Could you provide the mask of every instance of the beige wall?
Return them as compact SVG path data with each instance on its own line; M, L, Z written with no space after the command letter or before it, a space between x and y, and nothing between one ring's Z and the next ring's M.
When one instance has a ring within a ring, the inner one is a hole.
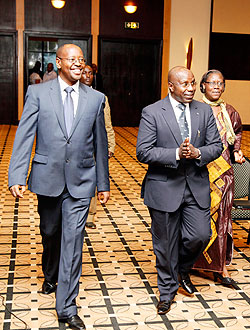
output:
M250 81L239 81L227 80L226 83L226 87L225 91L222 96L222 97L226 102L230 104L240 113L241 119L243 124L250 124Z
M250 34L250 0L214 0L213 17L212 31L215 32L235 33Z
M212 30L213 32L228 33L235 33L250 34L250 0L214 0L213 21ZM223 95L223 99L227 102L234 106L239 113L240 113L243 124L250 125L250 105L250 81L239 81L231 80L226 82L226 89Z
M169 68L178 65L186 66L186 53L189 41L192 36L193 40L193 59L191 69L193 72L197 81L199 82L202 75L208 68L209 41L210 29L210 20L211 0L188 0L190 1L182 0L172 0L171 7L170 41L170 51ZM201 94L198 87L194 98L201 99Z

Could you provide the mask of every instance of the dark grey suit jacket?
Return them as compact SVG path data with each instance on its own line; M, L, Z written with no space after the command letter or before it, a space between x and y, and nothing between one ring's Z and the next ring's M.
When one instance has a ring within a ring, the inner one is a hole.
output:
M176 149L181 145L182 141L180 130L172 107L168 95L167 97L143 109L139 129L137 141L137 157L140 162L145 163L149 165L148 170L143 182L142 189L142 196L146 205L155 209L167 212L173 212L177 210L181 203L186 183L188 184L199 206L203 208L209 207L210 203L210 187L207 166L207 164L220 156L223 147L211 107L203 103L193 100L190 104L191 128L191 139L190 143L200 150L201 154L201 160L194 159L190 160L182 159L176 161Z
M35 154L33 159L28 184L31 191L41 195L50 196L57 196L61 194L66 185L71 195L76 198L94 197L96 186L99 191L109 191L108 154L108 148L103 109L105 102L105 98L103 94L80 83L78 107L70 135L67 136L63 112L63 107L58 78L45 83L29 86L22 116L17 131L12 155L9 168L9 186L16 184L25 185L27 177L33 143L36 136Z

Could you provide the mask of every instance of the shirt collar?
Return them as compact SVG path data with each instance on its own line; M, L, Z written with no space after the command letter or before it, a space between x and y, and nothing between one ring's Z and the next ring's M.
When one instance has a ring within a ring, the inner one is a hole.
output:
M61 92L64 92L65 88L69 87L69 85L59 76L58 75L58 79L60 87ZM74 85L70 85L70 88L71 86L78 95L79 93L79 79Z
M182 102L179 102L171 96L171 93L169 93L169 96L170 102L173 108L179 107L177 106ZM188 107L188 103L181 103L184 104L186 105L186 109Z

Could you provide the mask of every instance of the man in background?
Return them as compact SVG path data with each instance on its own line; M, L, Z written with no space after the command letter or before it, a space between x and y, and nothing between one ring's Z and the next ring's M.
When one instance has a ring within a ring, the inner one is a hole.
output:
M110 158L114 155L115 147L115 134L114 130L112 126L110 108L107 96L105 96L105 106L104 111L105 127L107 132L108 144L108 150L109 158ZM93 229L95 229L96 228L95 219L97 208L97 196L95 195L91 200L89 211L88 218L87 217L86 227ZM91 67L87 64L83 70L82 75L81 82L90 87L92 87L93 79L94 76L92 67Z
M93 77L92 88L93 88L99 91L103 92L103 81L101 73L98 72L98 68L96 64L92 63L91 66L91 67L93 71Z
M36 61L35 65L34 66L29 72L29 83L32 84L38 84L44 81L42 79L41 63L40 61Z
M43 82L44 82L58 78L57 77L57 75L55 71L54 72L54 68L53 63L48 63L47 66L47 70L44 74L43 78Z

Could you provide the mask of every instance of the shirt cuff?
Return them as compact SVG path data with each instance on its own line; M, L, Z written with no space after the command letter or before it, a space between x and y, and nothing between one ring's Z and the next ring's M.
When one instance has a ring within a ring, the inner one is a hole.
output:
M180 160L179 152L179 148L177 148L176 151L176 160Z

